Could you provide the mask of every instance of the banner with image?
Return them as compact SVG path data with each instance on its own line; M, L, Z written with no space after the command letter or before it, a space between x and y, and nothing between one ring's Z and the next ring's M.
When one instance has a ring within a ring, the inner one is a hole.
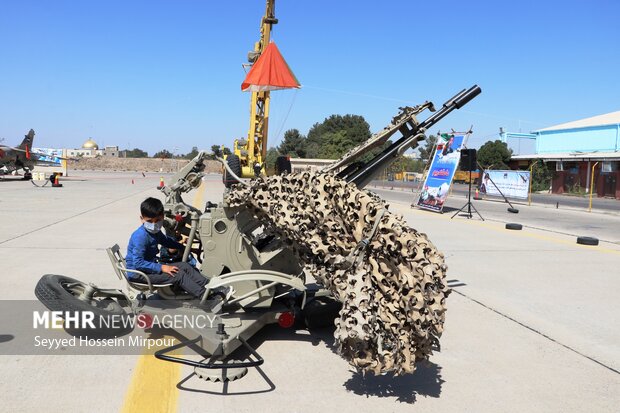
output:
M35 159L39 162L50 164L61 165L62 161L63 153L63 149L43 148L32 148L32 151L36 153L37 159Z
M500 191L505 196L511 198L524 199L528 198L530 183L530 171L502 170L485 170L480 183L480 192L487 195L494 196L501 196Z
M453 178L460 161L460 156L465 137L462 135L455 136L447 135L442 135L442 140L439 142L427 176L419 198L417 202L417 206L434 211L439 212L443 209L444 202L447 198Z

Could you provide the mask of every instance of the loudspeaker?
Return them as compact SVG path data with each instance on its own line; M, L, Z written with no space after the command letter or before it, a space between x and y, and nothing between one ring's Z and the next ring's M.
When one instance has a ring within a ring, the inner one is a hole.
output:
M476 149L462 149L461 152L460 169L463 171L475 171L477 168Z

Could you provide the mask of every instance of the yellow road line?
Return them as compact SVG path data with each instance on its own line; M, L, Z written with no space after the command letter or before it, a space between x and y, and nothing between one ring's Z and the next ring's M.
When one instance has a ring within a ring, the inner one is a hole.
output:
M121 410L124 413L142 412L159 413L173 413L177 411L178 391L176 385L180 380L182 365L156 359L153 354L157 349L144 350L144 353L140 356L135 367L131 381L125 396L124 404ZM196 191L192 205L197 208L202 209L205 189L205 185L201 185ZM178 350L168 354L172 355L179 354Z
M588 246L557 237L539 234L528 231L511 231L512 234L518 236L543 240L559 244L569 245L574 247L586 249L597 252L605 253L609 254L620 255L620 250L616 250L608 248L603 248L599 246ZM422 211L418 209L409 207L395 202L391 202L390 206L403 212L406 212L418 214L422 214L435 219L451 220L451 217L446 215L434 214L429 211ZM500 232L506 232L505 226L495 223L467 219L466 221L460 220L454 222L470 225L474 225ZM544 231L533 228L530 230Z
M156 359L153 354L152 349L140 356L137 363L127 392L122 410L123 413L144 412L150 412L173 413L177 411L178 390L176 386L180 379L181 373L181 365Z

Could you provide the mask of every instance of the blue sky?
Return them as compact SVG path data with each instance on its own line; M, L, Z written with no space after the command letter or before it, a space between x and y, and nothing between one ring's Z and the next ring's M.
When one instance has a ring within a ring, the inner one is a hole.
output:
M528 131L620 109L620 2L614 1L380 1L276 0L276 16L281 22L274 27L273 39L304 87L299 91L273 92L269 146L277 145L286 129L297 128L303 132L333 113L364 115L374 133L385 126L400 106L420 103L428 99L440 105L457 91L478 83L484 92L463 109L448 116L430 132L474 128L470 148L496 138L500 125L510 131ZM265 0L211 1L19 1L4 1L0 17L0 136L6 144L16 144L31 127L38 133L34 146L77 147L90 136L101 145L144 148L151 154L163 148L185 153L195 146L208 149L214 144L232 145L233 138L247 135L249 119L249 95L239 90L245 74L241 66L257 38Z

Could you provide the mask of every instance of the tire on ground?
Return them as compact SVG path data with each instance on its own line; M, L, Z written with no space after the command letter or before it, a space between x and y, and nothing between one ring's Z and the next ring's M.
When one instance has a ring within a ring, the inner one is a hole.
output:
M35 288L35 295L49 310L76 313L80 314L79 318L82 319L82 313L91 311L94 315L93 324L95 328L71 325L65 326L65 331L73 336L93 338L110 338L126 334L132 331L133 327L130 319L132 315L127 313L119 303L111 298L104 298L90 302L83 301L68 289L70 285L80 286L85 284L72 278L61 275L47 274L40 279Z
M522 224L514 223L507 223L505 226L506 229L513 230L522 230L523 227Z
M507 212L515 213L519 213L519 210L515 208L511 207L510 206L507 210L509 211Z
M577 238L577 243L583 245L595 246L599 244L599 240L597 238L584 236L581 236Z
M240 159L237 155L233 154L227 156L226 162L234 174L241 178L242 173L242 169ZM225 167L223 175L223 182L226 188L230 188L230 187L238 182L234 177L229 174L227 169Z

